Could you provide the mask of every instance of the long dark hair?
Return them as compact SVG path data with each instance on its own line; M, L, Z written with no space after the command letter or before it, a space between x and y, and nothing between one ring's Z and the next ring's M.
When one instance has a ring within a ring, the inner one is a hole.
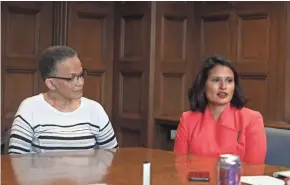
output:
M206 81L208 77L209 71L218 65L225 66L229 68L233 71L234 75L234 79L235 85L234 93L231 101L231 105L239 109L243 108L246 102L243 92L240 86L238 73L230 63L230 62L225 59L224 57L220 56L210 56L205 60L204 64L199 72L196 77L191 88L190 88L188 92L188 96L190 104L190 109L193 111L198 111L204 113L205 110L207 106L208 102L205 92L205 87Z

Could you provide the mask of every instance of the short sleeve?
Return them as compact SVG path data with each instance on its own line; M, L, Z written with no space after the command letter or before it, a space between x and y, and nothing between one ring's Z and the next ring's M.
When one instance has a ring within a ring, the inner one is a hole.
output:
M11 154L22 154L29 153L31 150L31 145L34 133L33 126L33 108L31 107L31 103L29 99L25 99L20 105L14 118L11 129L9 142L9 146L8 153Z
M95 136L97 143L96 142L97 146L95 147L102 149L108 149L117 148L118 146L118 144L114 129L113 128L111 121L108 116L104 109L99 103L95 102L94 105L94 110L92 110L92 123L93 127L92 130Z

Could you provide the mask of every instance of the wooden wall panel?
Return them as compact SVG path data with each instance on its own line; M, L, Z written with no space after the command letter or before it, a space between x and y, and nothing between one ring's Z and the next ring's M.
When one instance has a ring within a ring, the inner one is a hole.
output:
M279 42L280 32L283 28L279 23L279 18L282 12L283 4L281 3L272 3L261 3L237 4L236 12L234 18L236 25L234 30L236 37L236 55L235 59L237 70L242 74L244 80L248 78L250 80L255 79L259 79L260 85L251 83L242 84L242 87L246 93L246 96L250 99L247 107L260 111L266 121L283 121L281 108L283 91L277 82L281 80L279 74L279 65L284 62L279 57L278 48L281 47ZM253 91L256 91L255 96L251 96L251 94L246 92ZM258 90L260 94L257 93Z
M142 135L141 130L132 129L128 127L121 127L120 130L121 134L122 133L121 137L122 145L126 147L137 147L144 146L143 140L141 138L140 140L140 135Z
M186 58L186 38L188 22L186 16L178 16L167 14L165 14L162 19L161 27L162 31L161 46L161 61L164 62L183 62Z
M285 56L285 63L282 68L284 67L284 75L285 73L284 85L282 82L281 86L284 86L284 105L283 104L284 114L284 120L290 123L290 78L290 52L287 51L290 51L290 8L290 2L286 2L285 5L285 9L286 15L285 17L281 17L281 24L285 24L286 21L286 24L285 29L281 34L281 42L285 47L284 49L285 53L287 54L284 54L284 52L281 52L282 57L280 58L284 59Z
M167 117L169 117L173 115L179 116L176 114L181 114L185 107L185 103L184 101L186 93L185 94L186 88L185 90L186 85L185 76L184 74L177 74L163 73L162 76L160 85L161 93L160 99L161 105L161 116Z
M96 101L101 103L105 95L106 86L105 81L106 83L105 77L106 79L104 72L89 72L89 73L85 80L84 92L84 96L88 98Z
M155 57L155 77L154 110L154 117L160 119L179 118L182 112L188 108L187 97L187 91L191 83L195 70L193 66L195 62L194 57L197 53L193 48L194 43L193 36L195 30L193 24L194 20L193 13L193 4L189 2L158 2L156 8L156 39L155 46L156 50Z
M282 97L283 91L276 82L280 78L278 72L281 61L277 52L280 46L279 42L279 31L283 28L278 24L280 14L279 10L283 9L283 3L260 3L258 2L254 3L238 2L240 3L214 4L201 3L195 14L200 18L201 42L201 61L208 55L223 55L231 61L241 75L241 84L246 96L249 100L247 107L260 111L263 115L265 120L282 120L281 109Z
M138 146L146 146L147 133L148 93L149 54L150 13L150 2L123 2L121 3L116 3L116 32L115 36L114 85L114 105L113 109L114 119L118 140L121 147Z
M2 83L1 85L2 101L1 131L2 135L8 128L9 130L16 112L21 102L26 98L41 92L42 88L39 84L40 79L37 70L37 58L39 53L45 48L52 44L52 2L3 2L1 5L1 13L2 17L1 26L1 38L2 36L1 45L1 71Z
M231 31L233 25L232 14L233 14L231 6L228 2L203 2L198 4L197 2L194 10L194 14L197 20L195 26L200 29L198 34L201 38L199 44L200 48L200 55L199 62L202 63L206 57L214 55L219 55L224 56L231 59L234 54L233 47L233 35Z
M4 116L4 119L11 120L14 118L16 109L18 108L19 104L19 103L23 101L23 97L28 97L36 93L37 87L37 83L36 85L37 78L36 71L34 70L28 71L30 70L6 70L5 76L4 87L4 97L8 97L9 98L7 98L3 99L4 105L4 111L3 109L4 114L1 116ZM15 96L16 97L10 98L9 97L10 97L12 92L14 92Z
M216 14L214 15L206 16L202 16L201 21L201 46L202 58L206 58L207 56L214 55L220 55L229 58L231 57L231 40L230 15L228 14Z
M187 95L188 90L192 83L192 81L200 66L200 61L198 60L200 57L200 46L195 43L200 43L200 31L195 25L200 21L194 18L194 3L190 2L156 2L156 16L154 44L153 48L155 48L154 53L154 92L153 109L152 113L154 117L154 121L155 125L150 129L154 132L154 140L153 148L172 149L173 142L169 140L169 135L170 129L176 129L175 126L171 127L164 124L160 124L160 122L168 122L170 120L179 120L182 112L188 110L189 107Z
M249 73L249 72L256 73L267 73L268 68L268 64L270 57L270 21L269 14L267 10L263 13L257 12L253 12L246 14L238 13L237 28L237 35L238 33L237 40L237 66L240 72L244 72Z
M263 115L265 115L267 107L266 108L267 96L267 89L269 85L267 83L266 76L251 76L241 75L241 77L240 82L244 92L248 101L247 106L250 107L255 110L259 110Z
M142 94L144 93L142 87L142 81L144 81L142 78L142 73L140 72L121 72L120 77L120 98L121 96L120 103L120 112L123 117L129 119L135 118L136 119L142 119Z
M269 103L268 99L270 94L269 93L270 88L275 84L269 84L269 70L268 70L270 63L270 42L271 38L270 33L274 28L271 29L270 26L271 21L270 16L272 16L268 4L262 4L255 7L244 7L236 11L233 17L235 21L236 27L233 31L236 36L236 45L237 55L233 58L235 58L235 65L238 71L241 75L241 85L245 93L247 100L248 100L247 107L261 112L265 120L270 119L274 116L268 114L268 107Z
M69 4L68 1L58 1L53 3L53 44L56 45L66 45L67 43L68 25L67 23L68 19Z
M134 16L128 15L126 15L121 18L121 45L120 56L123 60L127 60L132 62L136 62L140 61L140 57L143 55L142 50L143 45L142 41L142 32L143 27L142 22L144 21L143 19L143 15L132 15Z
M113 46L114 12L114 6L113 2L69 2L68 7L69 7L67 37L68 35L67 45L73 47L78 52L80 60L83 64L83 67L88 69L88 76L85 81L84 90L84 96L97 101L104 107L110 118L112 118L112 94L113 72Z

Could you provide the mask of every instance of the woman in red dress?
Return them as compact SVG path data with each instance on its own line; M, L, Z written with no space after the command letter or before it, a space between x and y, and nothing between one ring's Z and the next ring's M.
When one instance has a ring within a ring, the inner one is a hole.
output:
M245 103L245 99L239 83L238 75L236 71L228 61L222 57L217 56L207 58L201 70L198 74L194 82L192 87L189 91L189 98L191 110L183 113L180 120L175 141L174 151L178 153L182 153L213 157L217 157L221 154L227 153L239 155L242 161L250 163L264 163L266 155L266 138L262 115L258 112L244 107Z

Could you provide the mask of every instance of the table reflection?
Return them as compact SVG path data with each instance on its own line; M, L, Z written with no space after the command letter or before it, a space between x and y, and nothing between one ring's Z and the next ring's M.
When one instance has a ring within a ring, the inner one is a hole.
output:
M184 185L187 184L191 184L194 182L189 182L188 179L188 173L192 171L197 172L205 171L210 173L210 182L207 184L216 184L217 172L217 166L218 158L210 157L205 157L192 155L178 154L175 158L175 165L179 180L180 180L180 184ZM243 163L242 166L242 175L264 175L265 173L265 167L267 167L263 164L247 164Z
M102 182L108 172L108 169L111 165L115 155L116 150L89 150L87 151L79 151L72 153L61 152L49 153L39 153L23 156L15 156L11 157L11 165L13 169L16 179L19 185L43 184L43 182L52 183L51 180L58 181L62 179L68 180L75 183L72 184L87 184L93 181L94 182Z
M6 185L94 185L98 184L117 185L141 185L143 176L143 162L147 161L151 162L151 185L175 185L179 184L200 185L216 185L216 172L217 158L203 157L199 156L178 154L171 152L154 149L140 148L120 148L113 150L97 150L70 152L42 153L38 154L32 154L20 156L3 156L1 160L2 164L1 180L1 184ZM272 175L273 172L290 170L290 169L277 166L246 164L242 164L242 171L243 175ZM211 179L209 183L197 182L189 182L187 176L190 171L209 171Z

